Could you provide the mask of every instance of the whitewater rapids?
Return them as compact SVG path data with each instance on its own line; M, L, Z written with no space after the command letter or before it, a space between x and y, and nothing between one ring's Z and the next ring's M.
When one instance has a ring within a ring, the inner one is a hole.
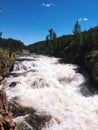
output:
M81 91L83 88L86 92L86 77L85 77L77 71L77 66L69 64L61 64L59 63L59 59L53 57L49 57L40 55L30 55L26 56L20 56L16 59L13 70L11 73L9 77L5 78L0 86L0 88L5 90L7 94L9 102L13 102L20 106L23 108L34 109L36 114L40 116L43 115L48 115L52 117L40 128L33 128L31 124L25 120L29 114L25 113L23 116L22 114L15 117L14 120L17 124L24 122L25 126L21 126L21 130L98 130L98 95L96 94L89 96L84 96ZM20 127L16 129L20 130Z

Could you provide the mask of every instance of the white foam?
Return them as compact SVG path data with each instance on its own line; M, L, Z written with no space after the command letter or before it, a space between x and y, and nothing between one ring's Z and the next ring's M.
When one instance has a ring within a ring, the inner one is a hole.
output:
M35 60L29 61L23 61L19 62L18 69L14 68L14 72L19 73L20 71L22 72L26 72L28 73L23 74L16 77L10 77L6 79L6 85L2 85L2 89L4 87L7 93L8 97L9 100L13 100L16 96L17 97L16 102L22 106L27 107L34 108L37 112L41 114L45 113L52 116L52 118L49 123L42 130L98 130L98 97L97 95L92 97L84 97L80 92L80 85L81 85L85 82L85 78L80 74L75 72L76 67L75 65L65 64L60 64L58 63L58 59L49 57L41 56L36 56ZM12 88L8 87L12 82L18 82L16 86ZM34 56L31 56L31 59L34 59ZM26 71L31 70L29 69L34 70L29 72ZM24 66L26 66L26 70L25 71ZM17 62L16 65L14 66L17 66ZM33 65L36 64L36 66Z

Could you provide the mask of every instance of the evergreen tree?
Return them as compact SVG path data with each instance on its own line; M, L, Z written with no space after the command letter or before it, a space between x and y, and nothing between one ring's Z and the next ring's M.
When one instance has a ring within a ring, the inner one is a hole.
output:
M83 40L81 30L81 26L78 22L77 20L76 22L73 29L74 39L75 42L81 44L82 44Z
M55 40L57 36L54 30L52 29L53 28L49 29L48 33L49 31L49 35L46 36L46 42L48 38L48 40Z
M50 40L53 40L53 31L52 27L49 31L49 34Z
M78 22L77 20L76 22L73 29L73 34L76 34L74 35L81 33L81 27L79 23Z
M0 39L2 36L2 32L0 32Z
M57 36L55 32L53 32L53 40L56 40Z
M50 40L49 39L49 35L46 35L46 41Z

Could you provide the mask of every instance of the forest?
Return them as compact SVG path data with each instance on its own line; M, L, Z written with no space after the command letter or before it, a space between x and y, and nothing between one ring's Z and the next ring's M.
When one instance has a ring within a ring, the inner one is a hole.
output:
M83 31L82 32L81 27L77 20L76 23L73 29L73 34L69 35L64 35L60 37L57 37L57 36L53 29L51 28L49 31L49 35L46 35L46 39L45 41L37 42L38 43L28 45L27 47L30 51L31 53L35 52L36 53L50 55L60 56L64 53L64 49L65 51L67 46L67 48L71 47L70 48L75 46L76 48L81 49L86 52L86 51L90 51L91 49L96 48L98 47L98 26L91 28L88 30ZM74 51L77 49L73 50L73 54L74 52Z

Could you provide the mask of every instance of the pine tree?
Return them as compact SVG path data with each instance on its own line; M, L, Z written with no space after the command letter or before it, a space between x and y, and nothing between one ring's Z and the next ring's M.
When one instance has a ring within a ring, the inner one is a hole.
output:
M2 32L0 32L0 39L2 36Z
M82 35L81 31L82 33L81 28L81 26L78 22L77 20L76 22L73 29L74 39L76 43L82 44L83 40Z
M53 30L52 27L49 31L50 40L53 40Z
M55 32L53 32L53 40L56 40L57 36Z
M76 34L74 35L81 33L81 26L78 22L77 20L76 22L73 29L73 34Z

